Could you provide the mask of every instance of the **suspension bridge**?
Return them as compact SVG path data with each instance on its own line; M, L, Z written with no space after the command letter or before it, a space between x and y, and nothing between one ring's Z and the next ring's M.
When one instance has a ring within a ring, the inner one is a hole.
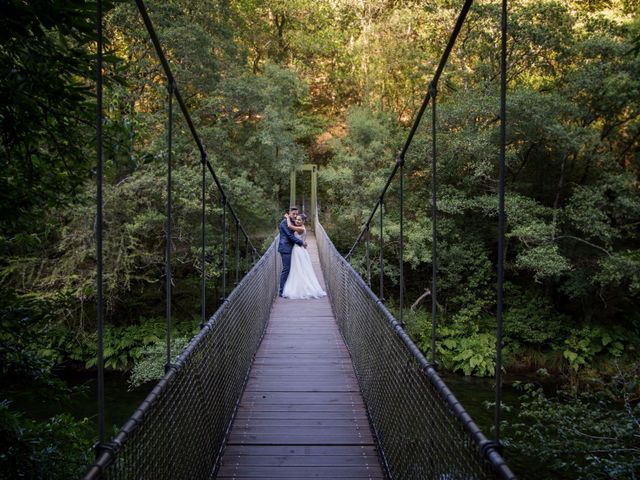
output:
M309 238L309 249L317 275L329 296L321 299L288 300L277 297L281 264L276 237L262 256L252 243L215 172L184 101L143 1L135 0L166 76L168 92L166 239L172 238L172 145L174 100L178 104L201 155L202 208L201 229L201 330L171 364L171 241L166 241L166 373L114 438L107 442L104 424L104 392L102 266L102 6L98 0L97 109L97 219L98 439L95 462L84 479L197 479L376 478L454 480L516 478L502 457L499 433L500 418L502 291L502 255L498 254L496 403L495 438L487 439L439 376L435 354L437 277L436 102L438 81L473 1L465 1L416 118L377 202L350 251L342 257L323 228L317 204L317 169L312 168L311 208L314 234ZM432 359L428 361L404 331L402 318L404 294L403 253L403 180L405 155L428 104L432 106L432 218L433 222L432 333ZM235 229L235 287L211 317L207 315L205 238L206 188L209 176L221 194L223 210L222 292L226 291L228 231ZM400 249L398 263L400 276L399 319L394 318L384 304L384 236L379 234L380 272L378 293L372 291L370 245L374 222L383 230L385 194L396 178L400 185ZM501 120L498 245L502 253L504 232L504 137L506 90L506 0L502 3L501 36ZM252 268L240 279L240 242L254 262ZM360 275L349 261L358 250L365 261L365 275Z

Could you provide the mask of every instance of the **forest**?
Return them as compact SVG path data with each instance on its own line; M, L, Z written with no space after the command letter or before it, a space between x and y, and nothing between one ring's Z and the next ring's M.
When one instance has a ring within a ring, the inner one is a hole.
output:
M508 31L504 371L514 395L505 403L504 456L521 479L635 479L640 477L640 29L639 0L522 0L509 2ZM319 165L319 218L339 251L346 255L374 206L427 90L462 3L458 0L148 0L147 5L166 54L216 172L253 243L264 252L289 201L289 174L308 163ZM96 361L95 145L96 5L86 0L3 0L0 36L0 472L8 478L57 479L79 477L93 461L95 414L77 416L72 404L89 394L69 376L94 374ZM134 2L105 1L104 240L106 329L104 366L120 380L122 390L138 388L160 377L164 330L164 242L167 141L167 83ZM492 377L495 371L500 1L480 0L473 5L443 73L438 90L438 333L436 346L441 370L452 377ZM174 116L173 347L178 352L198 330L200 310L200 155L182 116ZM405 160L404 316L408 333L429 359L431 344L431 303L424 295L431 283L431 124L426 115ZM386 307L398 314L399 189L396 181L387 194L384 232L372 228L372 239L384 238ZM208 296L222 298L222 198L209 184L206 242ZM34 400L58 406L45 415L32 410ZM362 248L353 259L353 267L362 271ZM369 254L379 257L378 242L372 241ZM299 191L305 193L306 177L300 173ZM373 262L371 273L377 279L380 264Z

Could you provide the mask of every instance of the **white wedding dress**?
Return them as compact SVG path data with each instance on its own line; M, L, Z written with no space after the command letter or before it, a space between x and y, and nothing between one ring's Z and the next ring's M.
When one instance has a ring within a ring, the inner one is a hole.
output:
M283 297L291 299L299 299L318 298L326 296L326 292L322 290L314 271L310 256L307 249L298 245L294 245L292 250L290 271L283 289ZM294 231L294 235L304 241L306 238L306 232L301 235Z

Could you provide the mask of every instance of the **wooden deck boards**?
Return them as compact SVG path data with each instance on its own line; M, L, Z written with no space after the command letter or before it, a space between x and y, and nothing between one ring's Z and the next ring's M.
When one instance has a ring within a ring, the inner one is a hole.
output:
M329 302L326 298L309 300L290 300L278 298L274 304L265 336L257 353L223 456L217 479L298 479L315 478L336 479L345 478L380 479L384 477L374 439L348 352L339 333ZM309 251L319 280L324 287L314 238L309 238Z

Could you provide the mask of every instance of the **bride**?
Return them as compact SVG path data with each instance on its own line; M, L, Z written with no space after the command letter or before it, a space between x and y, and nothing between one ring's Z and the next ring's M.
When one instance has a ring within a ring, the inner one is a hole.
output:
M305 248L295 244L292 251L290 272L284 287L282 296L291 299L297 299L318 298L326 296L326 292L322 290L314 271L309 254ZM287 219L287 225L289 229L293 231L296 236L304 241L306 238L306 230L301 216L294 217L295 225L289 216L285 215Z

